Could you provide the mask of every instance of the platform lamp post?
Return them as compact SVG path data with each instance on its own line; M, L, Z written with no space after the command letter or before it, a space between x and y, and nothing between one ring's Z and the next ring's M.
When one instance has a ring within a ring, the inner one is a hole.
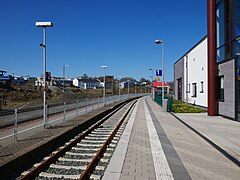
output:
M65 89L65 79L66 73L65 75L66 69L66 67L69 67L68 63L67 65L66 63L63 67L63 93L65 91L64 87Z
M129 84L130 80L127 80L128 84L128 100L130 95L129 92Z
M161 40L155 40L155 43L158 44L162 44L162 105L163 107L164 97L164 42Z
M105 106L105 80L106 72L106 68L108 68L108 66L102 66L100 67L104 69L104 82L103 95L103 106Z
M153 69L151 68L148 69L151 71L152 71L152 77L151 75L152 82L151 91L152 95L152 99L154 99L153 92Z
M40 47L44 48L43 49L43 76L44 84L43 101L43 114L44 124L44 128L47 128L47 122L46 105L46 92L47 88L46 83L46 28L49 27L53 27L53 23L51 22L37 22L34 24L38 27L44 28L43 29L43 45L41 42Z
M136 87L137 83L138 82L133 83L135 84L135 94L136 96L137 91Z
M118 83L119 95L119 101L121 99L121 95L120 82L121 76L116 77L118 78Z

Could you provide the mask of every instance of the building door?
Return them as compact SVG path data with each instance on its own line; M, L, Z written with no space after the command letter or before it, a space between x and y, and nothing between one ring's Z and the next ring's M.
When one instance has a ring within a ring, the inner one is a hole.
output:
M181 78L177 79L178 95L178 98L176 98L180 101L182 101L182 78Z

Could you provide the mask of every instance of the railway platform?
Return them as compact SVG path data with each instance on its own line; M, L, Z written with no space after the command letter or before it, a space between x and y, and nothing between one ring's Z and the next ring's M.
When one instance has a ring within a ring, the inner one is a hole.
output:
M162 112L161 108L149 97L140 99L133 112L122 136L108 166L103 178L104 180L111 179L131 180L173 179L179 179L183 180L192 179L240 179L239 156L240 145L239 136L240 123L236 122L219 117L210 118L205 114L171 114L166 112Z

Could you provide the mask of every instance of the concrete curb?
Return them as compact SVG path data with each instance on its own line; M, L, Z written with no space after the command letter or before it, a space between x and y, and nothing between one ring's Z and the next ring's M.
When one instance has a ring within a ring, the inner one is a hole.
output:
M240 161L227 152L219 146L204 135L191 126L181 119L174 114L170 112L169 113L183 124L194 132L206 141L217 150L226 157L239 167L240 167Z

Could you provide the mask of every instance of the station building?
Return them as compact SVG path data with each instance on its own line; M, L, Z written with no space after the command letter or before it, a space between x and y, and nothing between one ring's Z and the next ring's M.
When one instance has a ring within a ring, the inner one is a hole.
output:
M202 39L187 52L175 63L174 64L174 80L175 84L174 88L175 96L174 96L176 101L177 100L192 104L206 108L208 103L207 102L208 89L207 58L207 36L206 36Z
M208 115L213 116L220 115L235 120L240 121L240 43L240 0L207 0L208 35L201 40L191 49L178 60L174 65L175 97L175 99L194 104L208 108Z

